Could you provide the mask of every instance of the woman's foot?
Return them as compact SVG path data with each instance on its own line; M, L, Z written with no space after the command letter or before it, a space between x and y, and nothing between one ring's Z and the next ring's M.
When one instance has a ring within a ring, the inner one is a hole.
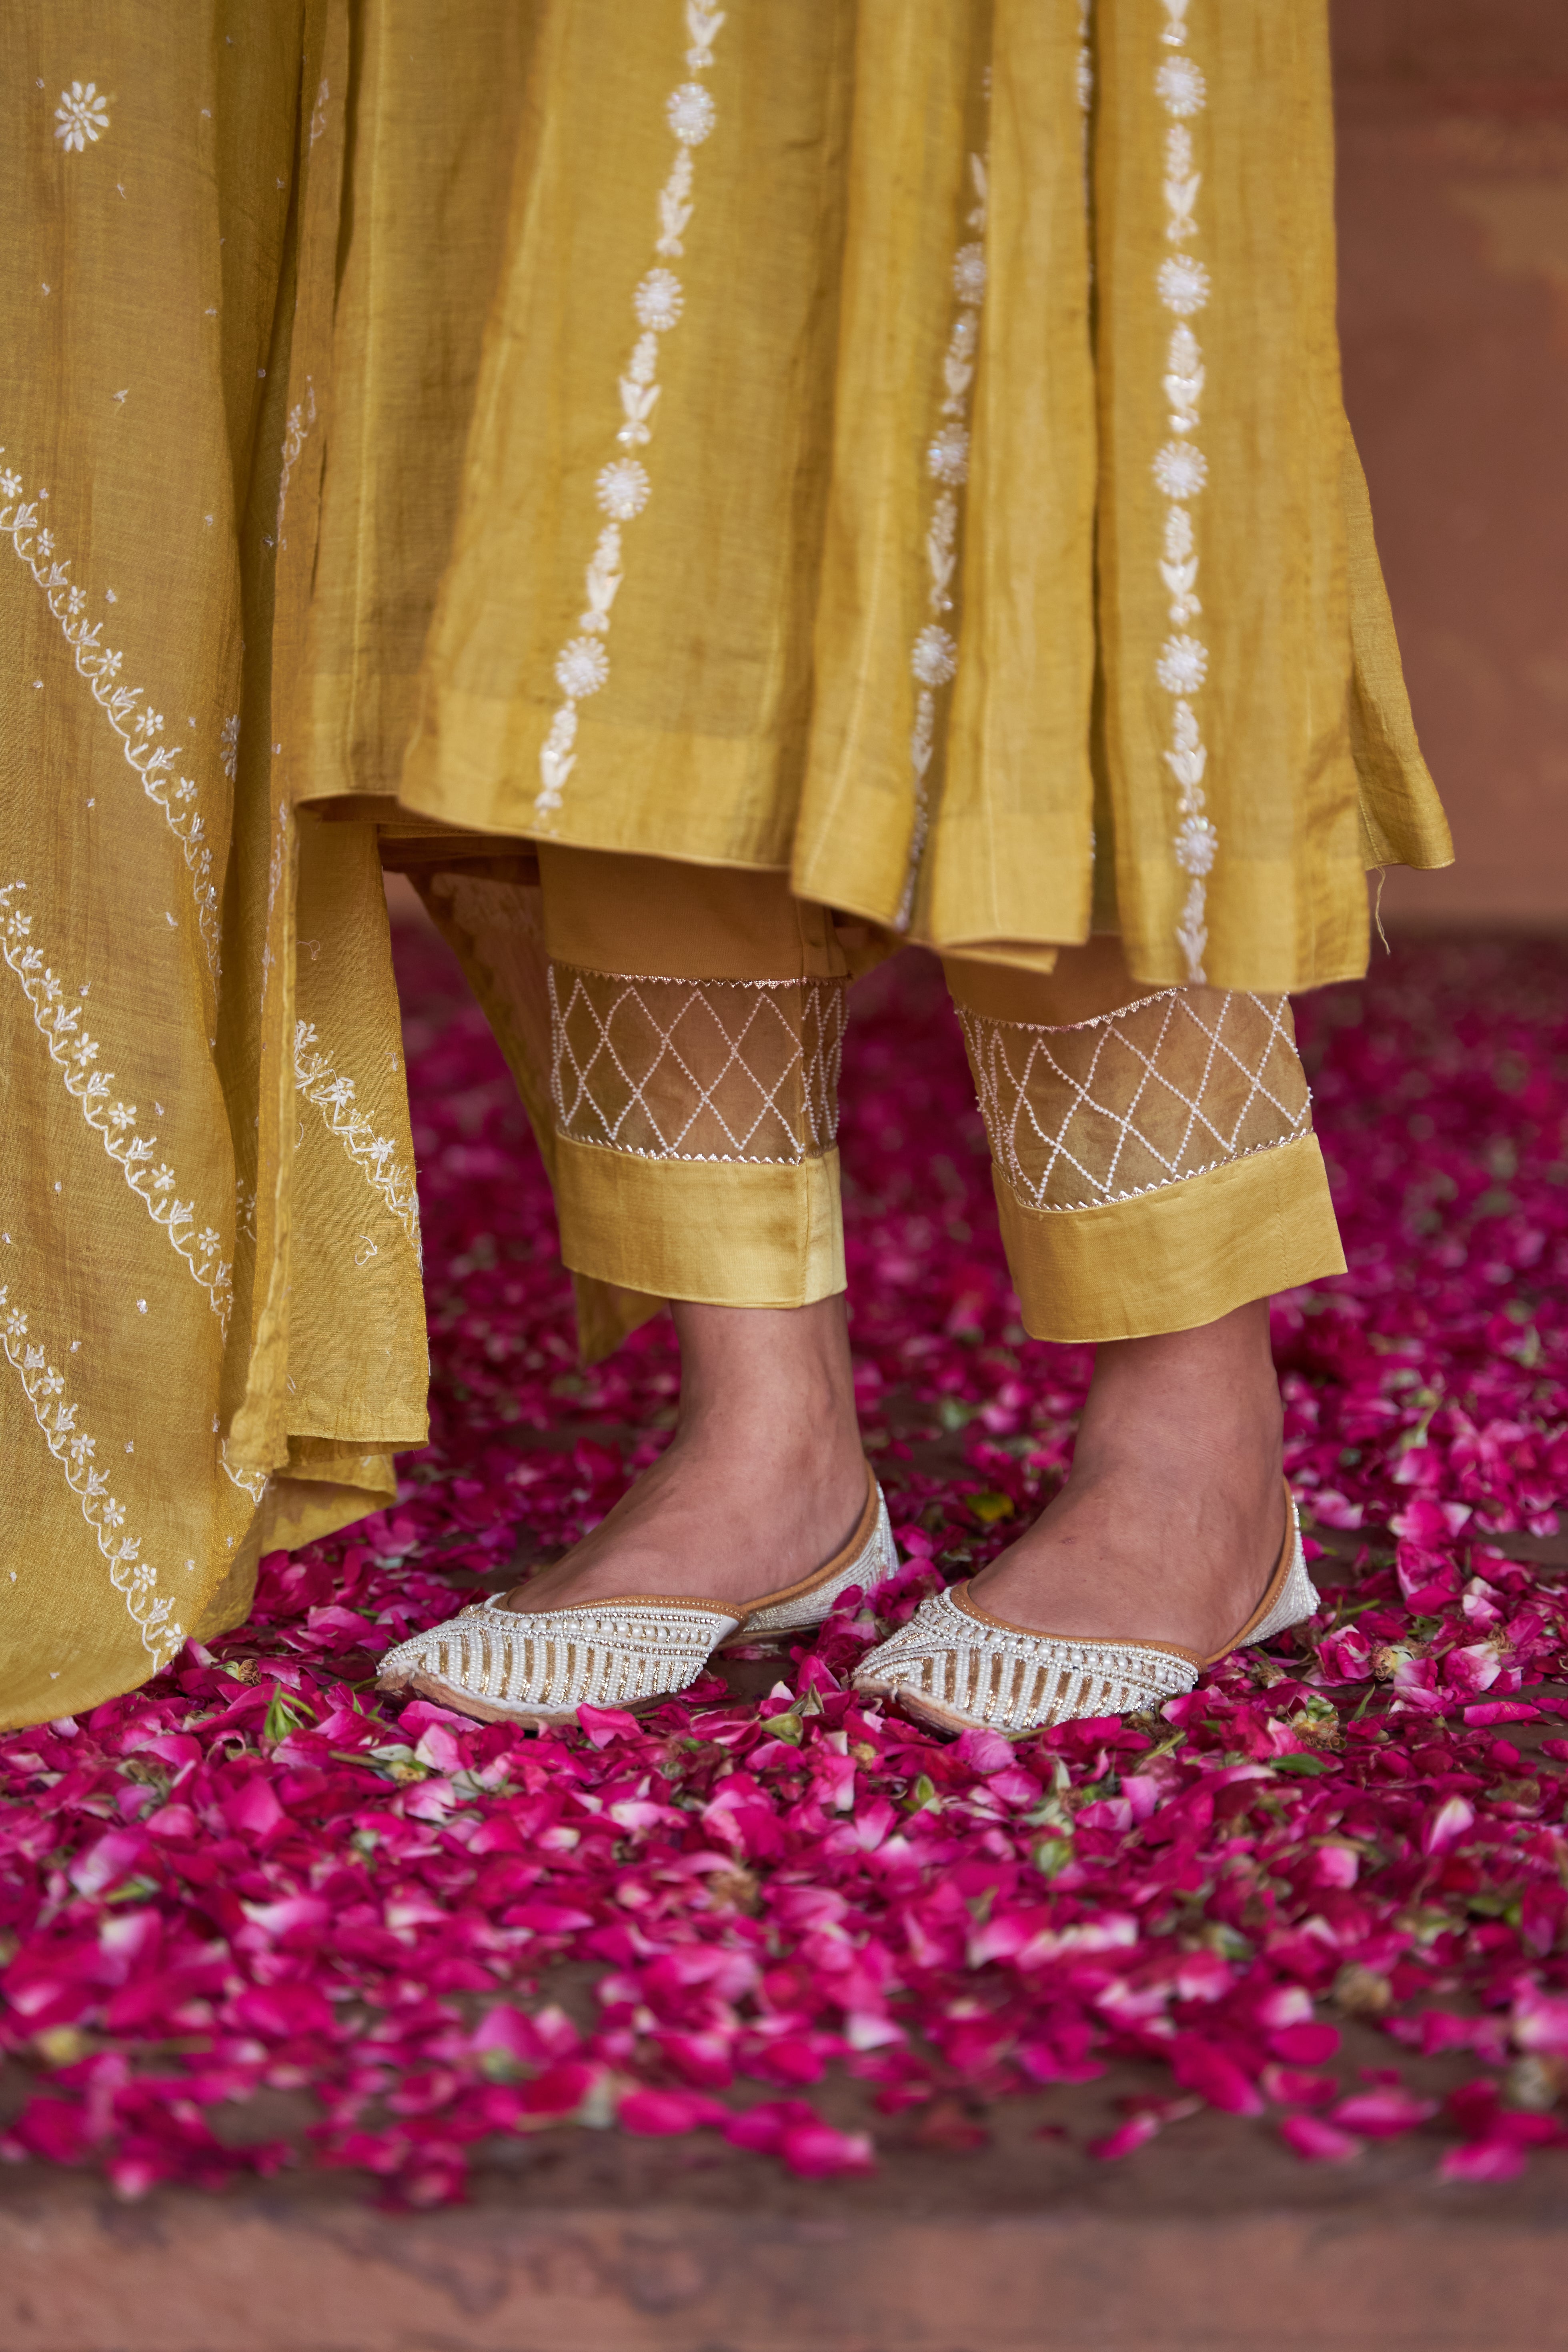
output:
M672 1308L682 1358L678 1429L668 1449L593 1531L557 1561L507 1594L501 1606L525 1614L631 1594L742 1602L806 1577L843 1547L866 1508L867 1474L856 1418L844 1297L793 1310L748 1309L677 1302Z
M1173 1643L1205 1656L1220 1651L1252 1614L1273 1573L1283 1538L1282 1412L1270 1351L1268 1300L1258 1300L1198 1329L1100 1345L1067 1486L1030 1528L972 1582L973 1598L989 1614L1033 1630L1071 1636Z

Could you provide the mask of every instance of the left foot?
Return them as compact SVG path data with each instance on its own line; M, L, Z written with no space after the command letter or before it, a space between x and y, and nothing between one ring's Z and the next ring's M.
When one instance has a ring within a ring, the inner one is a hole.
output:
M1100 1345L1068 1483L1030 1529L972 1581L973 1599L990 1614L1031 1630L1083 1639L1165 1642L1206 1656L1223 1650L1257 1608L1279 1559L1287 1516L1282 1482L1282 1412L1269 1349L1268 1300L1259 1300L1197 1329Z

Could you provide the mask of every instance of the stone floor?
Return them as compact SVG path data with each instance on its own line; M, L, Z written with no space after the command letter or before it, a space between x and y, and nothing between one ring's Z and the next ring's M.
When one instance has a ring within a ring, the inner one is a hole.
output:
M353 2179L301 2181L211 2196L165 2190L132 2208L79 2177L20 2170L0 2183L0 2341L8 2352L1545 2352L1568 2341L1568 2154L1546 2157L1506 2193L1437 2185L1419 2137L1374 2148L1354 2172L1300 2167L1266 2129L1205 2111L1171 2130L1131 2167L1099 2166L1036 2129L1026 2101L998 2116L987 2147L892 2147L874 2179L807 2184L743 2155L605 2135L543 2136L521 2146L515 2168L481 2175L468 2206L415 2216L377 2210ZM1096 2106L1110 2099L1110 2082L1090 2086Z

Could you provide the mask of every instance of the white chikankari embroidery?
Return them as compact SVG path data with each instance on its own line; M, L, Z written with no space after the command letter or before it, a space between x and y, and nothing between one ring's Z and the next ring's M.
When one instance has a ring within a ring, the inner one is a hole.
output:
M226 1335L232 1304L231 1265L222 1259L222 1236L209 1225L197 1229L195 1201L182 1202L176 1196L174 1171L165 1163L153 1163L158 1137L135 1133L136 1106L112 1099L113 1074L92 1069L100 1045L80 1029L81 1005L67 1003L60 977L44 965L42 950L30 943L31 919L11 903L24 882L0 886L0 953L21 984L53 1061L62 1070L66 1090L78 1101L87 1123L100 1137L107 1152L205 1291Z
M277 960L274 951L274 918L280 888L289 860L291 821L289 804L285 801L276 810L268 869L268 885L261 960L261 1011L266 1011L271 971Z
M226 1440L219 1438L219 1458L224 1473L236 1486L248 1496L254 1504L260 1506L268 1484L268 1473L237 1469L229 1459Z
M972 152L969 161L974 201L965 225L974 234L958 247L951 272L957 307L942 363L944 391L939 425L925 452L928 473L937 488L925 540L930 620L918 631L910 649L910 667L919 689L910 743L913 812L905 887L894 923L900 931L909 926L930 823L928 777L936 739L939 694L957 674L957 641L944 621L953 605L952 591L958 558L960 508L958 492L968 478L970 450L969 398L973 380L986 272L984 241L987 198L986 159Z
M156 1671L168 1663L184 1643L185 1633L172 1616L173 1601L157 1594L158 1570L140 1558L141 1539L123 1535L125 1510L108 1490L108 1474L93 1466L97 1441L76 1426L79 1406L64 1402L65 1380L47 1360L44 1348L28 1342L27 1316L9 1301L8 1287L0 1286L0 1345L20 1380L50 1454L60 1466L109 1566L111 1583L121 1594Z
M657 203L659 231L654 249L660 261L643 277L633 295L633 311L640 330L619 383L622 420L616 437L626 455L607 462L595 479L596 500L606 520L585 570L585 604L575 635L563 646L554 664L554 681L562 696L540 754L541 788L533 806L542 829L548 830L575 761L578 706L605 686L611 667L605 645L616 595L622 582L622 527L642 513L653 487L646 467L631 452L649 443L660 388L658 379L659 339L679 323L685 294L677 272L662 264L683 256L683 236L692 215L693 150L710 136L717 120L715 104L706 84L694 79L678 87L668 99L665 115L677 143L676 158ZM710 0L686 0L685 17L689 43L684 62L692 76L708 73L725 13Z
M283 527L288 490L293 469L317 417L312 378L306 376L306 399L294 404L288 412L285 437L281 446L281 469L279 480L275 530L278 549L286 547Z
M225 772L231 782L237 779L240 725L239 715L236 713L231 715L224 723L220 733L221 759Z
M320 83L309 126L309 143L312 147L326 130L330 93L328 79L323 78Z
M388 1210L403 1225L417 1256L421 1248L416 1184L413 1171L395 1161L395 1142L374 1132L374 1116L353 1108L355 1082L334 1070L332 1052L321 1050L314 1025L301 1020L296 1024L294 1057L296 1082L299 1092L321 1112L327 1128L363 1171L368 1182L380 1193Z
M38 501L22 500L23 479L8 466L0 469L0 534L10 536L16 557L29 569L73 653L75 665L122 745L124 757L180 843L190 875L197 924L215 990L220 971L220 924L213 858L194 780L175 774L176 751L154 740L163 732L164 718L144 703L145 688L117 684L124 656L100 643L104 624L86 622L87 593L69 579L70 562L55 561L56 541L50 530L39 522Z
M97 92L96 83L73 80L69 89L61 91L61 103L56 110L56 138L62 142L65 152L83 152L87 143L94 143L110 126L107 97Z
M1188 436L1197 428L1205 378L1202 350L1189 320L1203 311L1210 296L1210 276L1200 259L1181 248L1197 234L1196 204L1201 186L1189 122L1206 104L1206 84L1197 63L1185 54L1187 0L1163 0L1166 19L1161 41L1176 54L1162 61L1155 73L1155 90L1169 121L1165 142L1163 187L1167 242L1177 249L1161 261L1156 278L1159 299L1176 320L1170 336L1163 383L1173 436L1152 458L1153 479L1166 500L1160 572L1170 599L1168 614L1176 633L1166 640L1156 661L1157 682L1174 700L1171 742L1163 755L1178 785L1178 824L1173 849L1189 883L1176 932L1193 984L1205 982L1206 879L1215 858L1219 838L1206 813L1203 784L1207 754L1194 701L1205 682L1209 658L1205 645L1188 629L1203 610L1196 590L1199 564L1191 506L1208 481L1207 460Z

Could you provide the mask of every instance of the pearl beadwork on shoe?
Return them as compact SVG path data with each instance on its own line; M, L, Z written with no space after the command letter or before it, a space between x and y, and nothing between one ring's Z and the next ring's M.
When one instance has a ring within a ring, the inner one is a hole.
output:
M946 1591L925 1601L910 1623L866 1656L854 1678L857 1690L918 1701L961 1720L954 1727L987 1727L1016 1738L1069 1719L1136 1711L1161 1705L1194 1685L1198 1669L1179 1655L1131 1643L1080 1641L994 1626L964 1611Z
M1205 1661L1162 1645L1049 1635L1003 1623L980 1612L963 1585L926 1600L907 1626L868 1654L853 1677L857 1691L898 1701L921 1719L946 1729L989 1728L1017 1738L1068 1720L1153 1709L1195 1686ZM1226 1651L1263 1642L1311 1616L1320 1598L1307 1572L1294 1499L1290 1496L1285 1543L1264 1601Z
M429 1677L507 1716L524 1720L569 1720L582 1705L634 1708L677 1694L697 1680L716 1645L737 1627L741 1617L707 1603L627 1599L539 1612L508 1612L492 1599L400 1643L384 1654L378 1677L380 1688L401 1691L417 1675Z
M868 1497L860 1520L842 1551L806 1579L749 1605L638 1596L537 1612L508 1611L494 1598L398 1644L383 1657L377 1687L402 1693L418 1677L437 1686L444 1700L457 1708L535 1726L571 1721L581 1705L640 1709L679 1694L697 1680L711 1654L723 1644L809 1630L826 1619L840 1594L857 1585L868 1591L895 1570L897 1559L885 1499L868 1465Z

